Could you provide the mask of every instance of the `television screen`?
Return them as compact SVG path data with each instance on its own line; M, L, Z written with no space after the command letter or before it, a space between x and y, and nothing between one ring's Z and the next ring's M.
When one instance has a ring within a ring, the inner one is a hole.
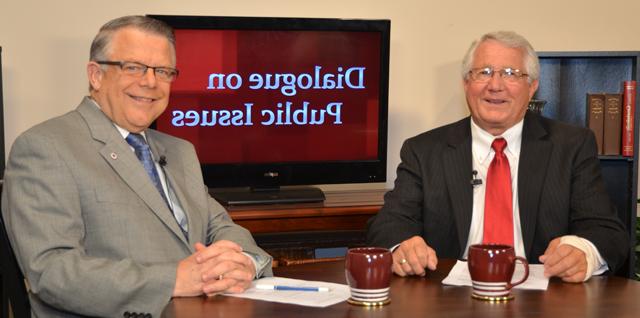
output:
M288 185L377 182L385 182L388 87L389 37L390 22L386 20L352 20L328 19L170 16L151 16L169 23L175 30L178 77L172 86L168 109L156 120L155 129L189 140L194 144L203 169L205 181L209 187L276 187Z

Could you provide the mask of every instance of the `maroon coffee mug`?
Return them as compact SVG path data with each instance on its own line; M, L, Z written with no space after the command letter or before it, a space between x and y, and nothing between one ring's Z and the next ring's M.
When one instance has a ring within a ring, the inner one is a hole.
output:
M347 253L345 265L345 271L346 279L350 288L352 299L359 302L368 303L378 303L387 301L389 297L390 282L392 274L392 254L388 249L375 247L350 248Z
M486 244L477 244L469 247L468 256L468 268L472 280L473 294L480 297L502 297L509 296L511 288L524 282L528 278L529 270L527 259L515 255L514 247L508 245ZM516 261L520 261L524 265L525 273L521 280L511 284L511 282L515 267Z

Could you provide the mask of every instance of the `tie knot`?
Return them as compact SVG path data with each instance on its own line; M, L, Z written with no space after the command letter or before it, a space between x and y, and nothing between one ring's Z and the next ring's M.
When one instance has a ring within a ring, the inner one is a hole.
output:
M496 138L492 143L491 147L493 148L496 153L502 153L505 148L507 145L507 143L505 139L503 138Z
M131 145L134 149L139 150L147 148L148 146L144 138L141 134L135 133L129 133L129 134L126 138L127 143Z

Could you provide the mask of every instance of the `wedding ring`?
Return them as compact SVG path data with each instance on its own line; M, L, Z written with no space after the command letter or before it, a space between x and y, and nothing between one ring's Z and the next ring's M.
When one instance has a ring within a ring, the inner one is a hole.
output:
M404 259L401 259L399 263L402 265L403 264L407 263L407 260L403 258Z
M221 274L218 276L218 280L222 280L223 278L223 274Z

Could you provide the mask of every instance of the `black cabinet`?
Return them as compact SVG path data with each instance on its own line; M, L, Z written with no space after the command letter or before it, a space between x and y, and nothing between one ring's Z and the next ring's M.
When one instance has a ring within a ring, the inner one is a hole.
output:
M539 52L541 69L539 89L534 98L547 101L542 114L547 117L581 126L587 126L586 93L622 92L622 82L626 80L634 80L638 81L640 52L632 52ZM611 198L617 208L619 217L626 227L631 244L630 255L627 266L621 274L628 276L633 276L635 261L635 237L638 167L638 89L636 89L636 99L634 135L634 157L612 156L599 156L604 180Z

